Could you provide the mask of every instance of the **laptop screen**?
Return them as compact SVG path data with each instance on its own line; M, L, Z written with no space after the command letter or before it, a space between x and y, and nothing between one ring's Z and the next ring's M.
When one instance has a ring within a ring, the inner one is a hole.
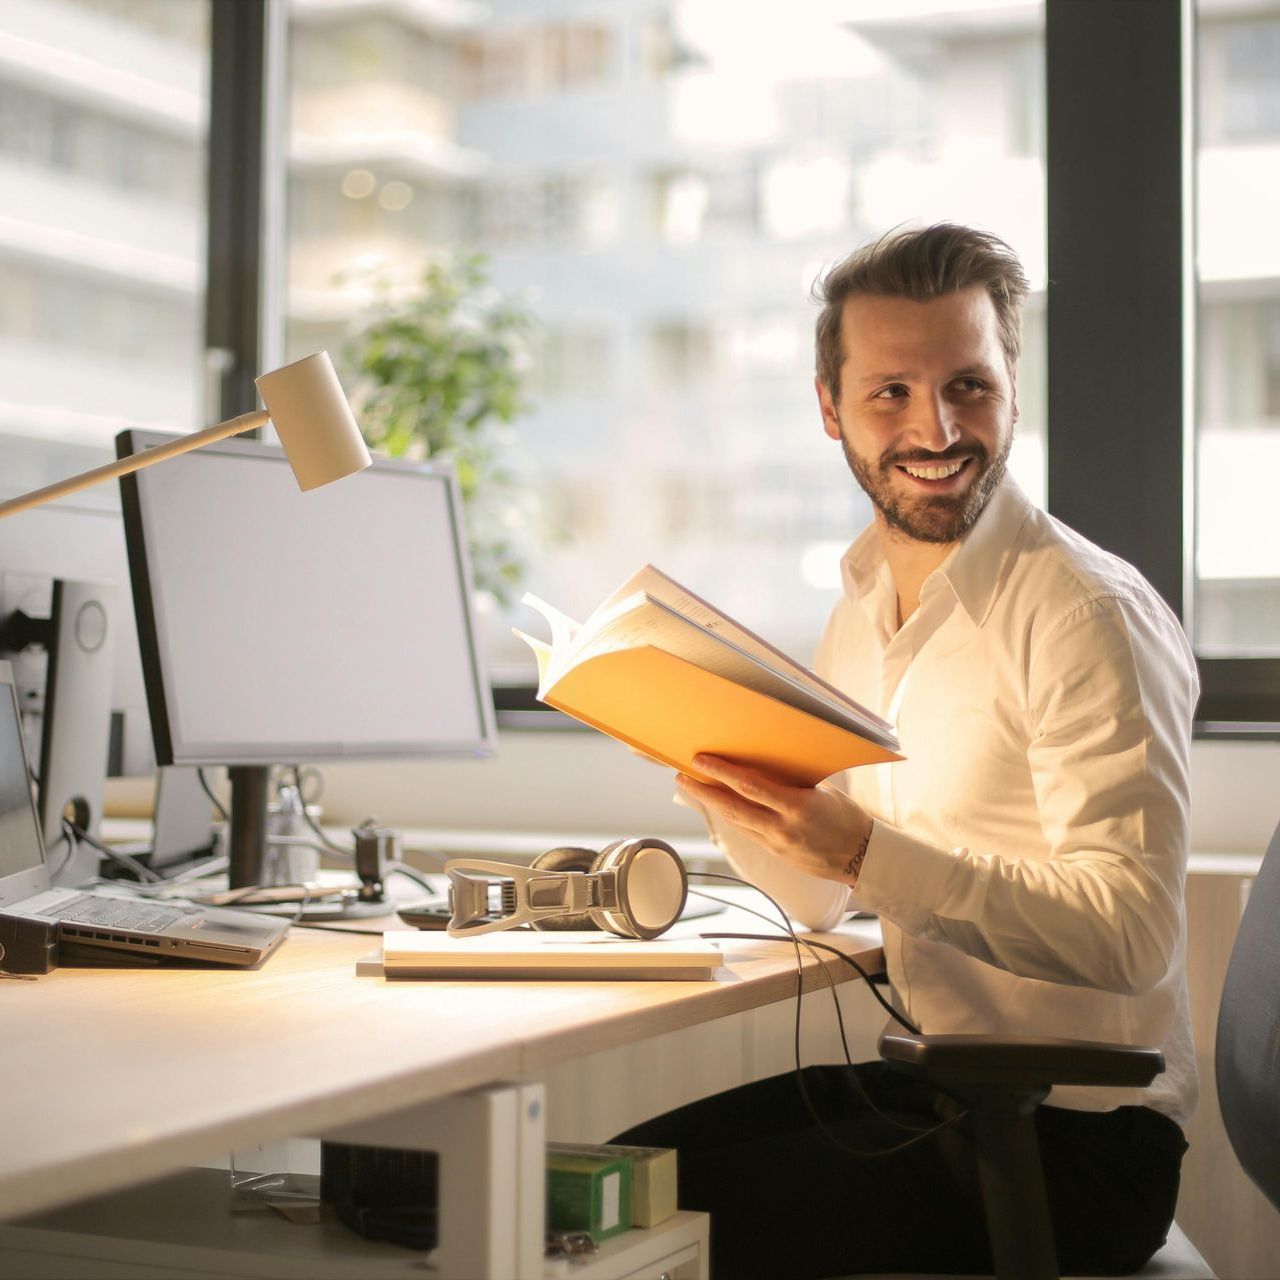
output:
M23 745L16 697L7 662L0 673L0 881L15 874L41 867L43 860Z

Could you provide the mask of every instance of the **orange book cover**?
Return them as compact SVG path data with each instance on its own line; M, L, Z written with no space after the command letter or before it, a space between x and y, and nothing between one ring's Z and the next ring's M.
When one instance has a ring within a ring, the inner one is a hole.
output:
M647 566L580 626L532 596L525 599L550 621L554 640L550 646L517 631L539 657L540 700L664 763L697 778L707 779L692 766L693 755L703 751L751 764L798 785L810 785L851 767L901 759L892 727ZM695 600L700 620L690 619L671 603ZM648 588L667 595L666 602Z

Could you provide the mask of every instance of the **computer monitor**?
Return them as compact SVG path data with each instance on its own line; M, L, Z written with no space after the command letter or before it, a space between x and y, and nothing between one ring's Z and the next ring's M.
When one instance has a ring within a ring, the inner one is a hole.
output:
M0 656L11 659L30 759L38 768L38 812L54 881L67 885L81 883L97 871L99 855L88 845L67 841L61 823L65 811L92 836L98 833L105 777L109 772L143 774L152 768L150 733L127 584L127 565L119 512L113 501L83 494L0 522ZM4 437L4 452L17 455L19 477L23 450L30 442ZM11 474L0 487L7 496Z
M198 775L198 769L177 766L167 766L156 770L153 834L147 866L164 877L204 860L214 852L213 804Z
M492 702L475 644L469 564L462 533L459 492L451 470L437 465L379 458L368 470L319 489L300 493L283 450L253 441L228 441L190 453L121 479L122 507L142 666L158 764L228 765L232 786L230 854L232 888L260 883L265 842L268 771L271 765L375 758L488 756L496 744ZM156 446L172 437L134 429L116 437L120 454Z

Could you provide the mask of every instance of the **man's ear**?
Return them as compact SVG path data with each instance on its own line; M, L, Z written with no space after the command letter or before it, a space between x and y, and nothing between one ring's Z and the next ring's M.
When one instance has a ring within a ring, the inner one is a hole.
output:
M825 434L833 440L840 440L842 436L838 414L831 394L819 377L815 377L814 386L818 397Z
M1011 424L1016 425L1019 419L1020 412L1018 398L1017 371L1014 367L1010 372L1011 404Z

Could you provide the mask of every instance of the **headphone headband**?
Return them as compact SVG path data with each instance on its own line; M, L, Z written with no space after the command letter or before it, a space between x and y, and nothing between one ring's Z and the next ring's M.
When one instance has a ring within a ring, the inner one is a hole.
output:
M649 836L619 840L594 857L589 871L541 868L537 859L529 868L488 860L454 859L446 862L452 915L447 929L451 936L471 936L525 925L554 927L557 920L584 913L596 926L619 935L639 939L655 939L679 918L687 897L687 874L676 850L666 842Z

